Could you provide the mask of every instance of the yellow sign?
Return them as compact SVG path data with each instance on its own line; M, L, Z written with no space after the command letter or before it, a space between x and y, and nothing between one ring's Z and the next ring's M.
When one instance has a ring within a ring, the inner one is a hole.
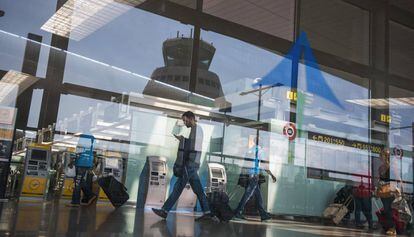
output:
M99 195L99 200L109 200L107 196L103 190L101 189L100 188Z
M380 121L386 123L391 123L391 119L392 120L390 115L382 114L380 116Z
M343 139L335 137L319 134L320 135L313 134L311 138L312 140L327 143L337 145L345 145L345 139Z
M40 149L49 150L51 149L51 145L47 144L31 143L29 144L29 148L36 148Z
M0 139L5 140L12 140L13 136L13 130L11 129L0 128Z
M64 183L62 191L62 198L71 198L74 188L74 182L73 178L66 178L64 181Z
M38 177L34 177L26 176L23 183L22 194L22 196L43 196L45 192L46 188L47 179L46 178Z
M289 89L286 93L286 98L289 100L297 101L297 92L293 91L289 91Z
M352 147L358 149L370 151L375 153L379 153L382 151L383 147L382 145L362 142L349 140L343 138L331 136L329 135L321 134L313 132L308 132L308 139L315 141L320 142L336 145Z

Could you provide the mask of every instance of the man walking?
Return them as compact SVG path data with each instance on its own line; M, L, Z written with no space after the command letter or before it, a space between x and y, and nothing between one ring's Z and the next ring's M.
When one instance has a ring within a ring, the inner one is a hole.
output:
M172 208L180 196L188 182L189 182L201 205L204 215L195 220L201 220L210 219L217 221L217 217L213 216L210 210L206 195L203 190L198 173L200 162L203 134L202 128L197 125L194 113L187 111L182 115L182 119L185 126L191 129L191 131L188 139L183 137L184 136L173 134L180 142L177 160L174 166L174 175L177 176L177 180L174 186L171 194L164 204L161 209L153 208L154 213L163 218L167 218L168 213Z
M236 209L234 218L237 219L244 220L245 218L242 213L246 205L250 199L254 196L259 213L261 217L261 221L266 221L271 219L271 215L267 212L265 210L263 206L263 200L260 188L260 180L261 173L260 162L263 158L263 149L257 144L257 140L255 138L255 144L252 149L249 150L249 154L254 156L254 166L248 170L248 179L247 184L245 188L245 192L239 203L238 207ZM274 183L276 182L276 178L269 169L264 169L271 177Z

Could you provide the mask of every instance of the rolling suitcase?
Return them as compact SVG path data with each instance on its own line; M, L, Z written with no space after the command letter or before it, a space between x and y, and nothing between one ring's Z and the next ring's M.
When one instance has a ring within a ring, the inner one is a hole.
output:
M323 215L324 218L327 218L333 220L331 221L337 225L338 225L345 216L349 211L348 206L353 200L351 196L349 196L343 204L335 204L337 203L331 204L324 210Z
M399 218L399 214L397 210L393 209L392 210L392 217L397 233L398 234L402 234L405 232L406 224L406 223ZM385 224L386 222L385 220L384 209L382 208L378 210L377 209L376 214L378 218L378 221L385 231L390 227Z
M126 187L112 176L107 176L98 179L98 183L114 207L119 207L123 205L129 198Z
M212 192L207 194L207 196L209 204L212 214L213 214L222 222L227 222L232 219L234 215L233 211L229 205L229 203L228 205L229 199L228 195L224 192Z

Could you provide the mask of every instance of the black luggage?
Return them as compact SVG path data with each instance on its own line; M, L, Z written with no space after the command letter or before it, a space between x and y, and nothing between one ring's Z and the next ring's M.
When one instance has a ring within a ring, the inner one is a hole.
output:
M126 187L112 176L107 176L98 179L98 183L114 207L119 207L123 205L129 198Z
M221 222L227 222L232 219L234 215L233 211L229 205L229 199L228 195L224 192L212 192L207 194L207 196L212 214L213 214L219 218Z

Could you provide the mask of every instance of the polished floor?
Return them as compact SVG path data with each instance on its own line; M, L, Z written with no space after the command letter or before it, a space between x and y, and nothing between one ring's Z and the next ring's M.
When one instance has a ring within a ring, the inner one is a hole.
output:
M0 203L1 212L0 223L0 236L118 236L173 237L202 236L225 237L240 237L295 236L299 237L322 236L385 236L378 231L374 233L367 233L366 231L349 228L326 226L316 224L281 220L277 220L267 223L263 223L252 220L239 222L233 221L226 223L202 222L194 222L193 214L179 213L172 213L166 220L162 220L150 211L141 211L129 206L125 206L117 209L106 203L99 203L90 207L70 208L65 206L65 201L41 202L34 200L26 200L18 202L8 202Z

